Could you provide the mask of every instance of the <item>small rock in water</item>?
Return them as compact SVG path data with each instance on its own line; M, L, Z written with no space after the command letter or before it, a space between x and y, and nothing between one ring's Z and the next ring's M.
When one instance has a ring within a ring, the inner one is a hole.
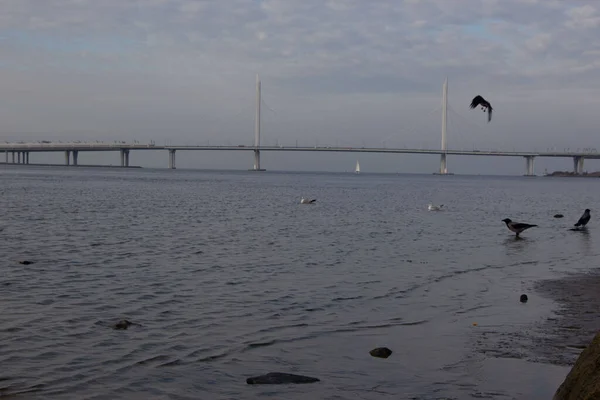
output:
M562 218L565 216L562 214L556 214L555 213L554 218Z
M284 373L272 372L265 375L254 377L247 378L246 383L249 384L288 384L292 383L295 384L308 383L319 382L320 380L316 378L299 375Z
M25 260L23 261L19 261L20 264L27 265L33 264L35 262Z
M127 320L122 320L118 322L112 327L116 330L124 330L128 329L129 326L135 325L139 325L140 324L133 323Z
M379 347L381 348L376 348L372 350L369 352L371 356L381 358L388 358L392 353L392 352L389 348L385 347Z
M522 294L520 297L520 302L524 303L528 301L528 296L526 294Z

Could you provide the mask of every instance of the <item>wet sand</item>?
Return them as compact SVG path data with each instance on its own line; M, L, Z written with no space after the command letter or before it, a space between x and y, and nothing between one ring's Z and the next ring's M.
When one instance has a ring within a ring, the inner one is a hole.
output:
M530 297L526 307L544 307L536 302L536 297L540 296L555 302L557 306L548 317L520 326L514 326L509 329L494 329L490 332L483 332L477 344L480 352L492 357L519 359L530 362L556 365L570 368L575 362L580 353L591 341L600 328L600 269L589 273L568 275L564 277L538 281L531 288Z
M555 365L573 365L581 352L591 341L600 329L600 269L584 274L574 274L563 278L540 281L534 286L535 291L541 295L557 302L560 307L554 312L555 316L549 318L537 328L545 333L540 338L539 355Z

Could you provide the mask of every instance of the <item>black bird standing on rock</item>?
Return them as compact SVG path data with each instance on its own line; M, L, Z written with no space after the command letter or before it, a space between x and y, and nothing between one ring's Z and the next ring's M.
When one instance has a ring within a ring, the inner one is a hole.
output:
M477 95L478 96L474 97L470 105L470 108L473 109L478 106L481 106L481 108L484 112L487 108L488 114L488 123L491 121L493 108L492 107L490 103L481 96Z
M516 233L516 238L520 236L518 235L527 229L534 227L538 226L534 224L521 223L513 222L510 218L506 218L501 221L505 222L509 230Z
M590 213L590 209L585 209L583 214L580 218L576 224L573 225L576 227L585 227L590 220L591 216Z

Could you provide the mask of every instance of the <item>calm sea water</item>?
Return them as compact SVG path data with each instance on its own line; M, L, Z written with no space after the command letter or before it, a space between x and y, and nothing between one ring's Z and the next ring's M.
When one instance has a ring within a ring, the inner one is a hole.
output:
M534 353L514 358L520 349L502 349L498 337L547 318L553 303L528 291L535 280L596 267L600 260L595 212L600 186L595 179L407 175L278 173L6 167L0 168L0 266L0 396L21 393L21 398L92 399L251 399L255 398L316 399L463 399L473 397L495 399L549 399L569 369L534 362ZM295 373L318 377L322 382L304 385L247 386L245 378L273 371ZM540 224L517 241L500 220L504 218ZM587 236L567 230L588 206L593 216ZM387 359L372 358L368 350L385 345L395 352ZM124 318L142 325L122 331L111 329L110 325ZM445 212L427 212L427 203L444 204ZM318 198L315 205L299 205L301 196ZM529 303L519 303L520 293L529 293ZM513 359L500 357L506 350L513 352ZM565 214L565 220L551 218L557 212ZM30 265L20 265L19 260L35 261Z

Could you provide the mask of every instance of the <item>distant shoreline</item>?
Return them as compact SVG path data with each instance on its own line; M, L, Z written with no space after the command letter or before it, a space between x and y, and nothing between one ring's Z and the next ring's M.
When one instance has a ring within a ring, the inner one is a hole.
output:
M543 175L545 176L552 177L589 177L600 178L600 171L592 172L591 173L585 172L581 174L577 174L573 172L565 171L554 171L554 172L547 174Z

